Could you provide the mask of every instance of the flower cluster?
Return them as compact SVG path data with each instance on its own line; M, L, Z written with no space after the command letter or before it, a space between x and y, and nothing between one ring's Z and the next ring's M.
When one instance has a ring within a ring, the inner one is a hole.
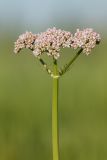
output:
M48 29L47 31L40 34L38 34L38 38L35 40L35 44L33 45L35 45L34 50L33 52L35 56L41 55L42 53L46 52L48 56L53 56L56 60L59 56L59 54L61 47L65 48L66 47L70 47L71 41L72 41L72 37L73 37L71 33L60 29L57 30L56 28L51 28L53 29Z
M91 51L93 47L94 48L100 41L100 39L101 39L99 34L93 31L93 29L89 28L85 29L82 31L81 32L78 28L77 31L74 35L74 37L70 32L59 29L56 29L55 27L51 29L50 28L46 31L36 35L31 33L32 32L27 32L24 34L20 35L18 40L15 43L15 50L14 48L15 53L19 52L22 48L28 48L34 51L33 52L33 53L36 57L41 55L45 52L48 56L51 56L55 58L56 59L58 59L60 55L60 49L62 48L69 47L74 49L81 48L84 50L82 51L88 55Z
M34 44L34 42L37 37L37 35L35 35L30 32L27 32L19 36L18 40L15 42L15 47L14 52L17 53L22 49L24 48L28 48L32 50L33 50Z
M74 35L72 44L71 45L74 49L81 48L82 48L84 53L88 54L86 55L90 54L91 51L96 45L97 44L99 43L101 39L99 34L93 31L94 30L90 28L86 28L88 29L84 29L83 31L80 31L78 28L77 31Z

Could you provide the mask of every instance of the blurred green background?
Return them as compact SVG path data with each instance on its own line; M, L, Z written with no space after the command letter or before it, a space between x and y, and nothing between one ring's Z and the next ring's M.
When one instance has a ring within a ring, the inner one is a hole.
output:
M91 27L101 34L102 40L101 44L95 48L90 56L81 55L73 65L72 70L63 76L60 80L59 107L60 153L60 160L107 160L107 53L107 21L106 23L107 15L107 1L105 0L100 1L94 0L87 1L85 0L76 0L73 2L70 0L53 0L55 1L49 0L44 1L40 0L18 0L20 1L14 0L8 1L4 0L0 0L0 160L52 160L51 133L51 112L52 80L42 68L37 59L27 50L23 50L20 54L16 55L13 54L14 43L20 34L21 34L27 30L36 33L44 31L49 27L55 27L75 32L77 27L81 28ZM70 49L66 49L62 51L59 61L59 65L66 63L73 54L76 54Z

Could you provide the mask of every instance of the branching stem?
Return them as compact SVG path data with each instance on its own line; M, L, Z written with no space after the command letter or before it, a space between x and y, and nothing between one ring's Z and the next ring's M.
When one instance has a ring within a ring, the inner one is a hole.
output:
M40 62L43 66L44 68L51 77L54 77L54 75L52 71L51 72L51 68L50 70L47 65L42 58L38 56L39 57L37 57Z
M73 58L73 59L70 60L63 68L59 70L59 75L61 76L68 71L68 70L73 63L81 53L83 50L84 49L80 49L77 53Z

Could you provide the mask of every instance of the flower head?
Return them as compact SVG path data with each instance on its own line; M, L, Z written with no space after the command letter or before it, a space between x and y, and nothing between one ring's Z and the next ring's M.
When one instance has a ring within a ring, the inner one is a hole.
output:
M78 28L77 31L74 35L72 44L71 45L74 49L81 48L83 48L83 52L87 54L87 55L90 54L91 50L95 47L97 43L99 43L101 39L99 34L93 31L94 30L90 28L88 28L86 29L82 30L84 31L80 31Z
M60 29L56 29L55 27L51 29L49 28L47 31L40 34L38 34L38 38L35 41L34 51L33 52L35 56L37 56L43 54L45 51L48 56L53 56L56 60L60 55L60 51L61 47L65 48L66 47L70 47L71 41L72 41L72 37L73 37L71 33Z
M78 28L77 31L74 35L74 37L70 32L59 29L57 29L54 27L54 28L50 29L52 28L47 29L46 31L36 35L31 33L32 32L27 32L19 36L18 40L15 43L15 47L14 52L17 53L23 48L28 48L32 50L34 55L37 57L45 53L49 56L54 57L52 58L58 59L60 55L60 52L61 48L69 47L74 49L81 48L84 50L82 51L88 55L89 53L90 55L91 50L99 43L101 39L99 34L93 31L93 29L89 28L87 28L81 31Z
M31 32L27 32L19 36L18 40L15 42L15 47L14 52L17 53L23 48L28 48L32 50L33 48L33 44L34 42L37 37L37 36L31 33Z

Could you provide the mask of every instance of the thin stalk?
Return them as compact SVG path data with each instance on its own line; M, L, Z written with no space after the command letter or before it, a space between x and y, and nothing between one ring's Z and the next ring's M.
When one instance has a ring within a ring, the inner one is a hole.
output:
M69 68L77 58L81 53L83 50L84 49L80 49L73 58L73 59L70 60L59 72L59 74L60 76L64 74L65 72L66 74L66 70L67 72Z
M54 77L54 75L52 71L51 72L51 68L50 70L49 68L42 58L40 58L39 56L37 57L40 62L43 66L44 68L51 77Z
M57 75L58 73L57 65L57 61L55 60L54 59L53 73L54 73L53 82L53 90L52 105L52 146L53 156L53 160L59 160L59 138L58 123L58 80L59 80ZM56 77L58 78L55 78Z

